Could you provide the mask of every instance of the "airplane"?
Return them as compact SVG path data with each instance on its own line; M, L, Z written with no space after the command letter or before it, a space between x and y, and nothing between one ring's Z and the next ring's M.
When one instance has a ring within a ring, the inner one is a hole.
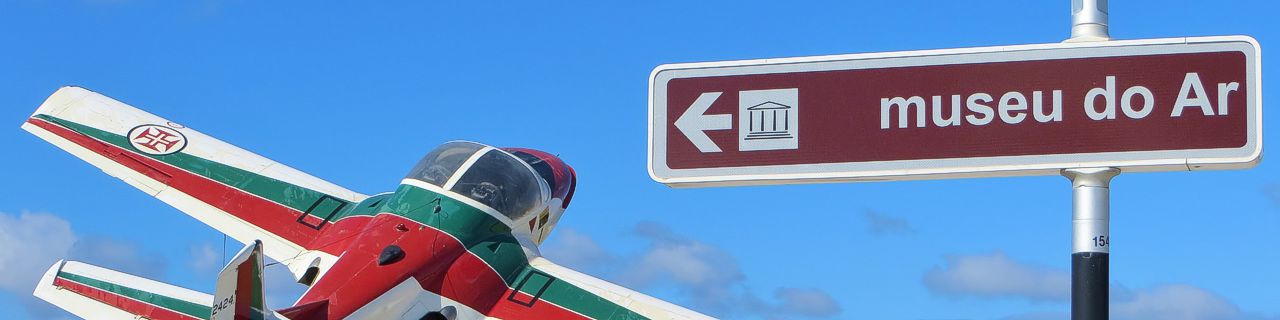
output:
M219 273L212 295L76 261L58 261L43 275L33 294L77 316L90 319L548 319L706 319L710 317L555 264L541 256L539 247L557 224L572 199L577 178L573 169L553 154L526 148L498 148L470 141L451 141L436 147L411 169L394 191L368 195L351 191L87 89L64 86L51 95L20 127L246 245ZM264 256L284 264L297 282L310 286L292 307L272 311L266 307L263 285Z

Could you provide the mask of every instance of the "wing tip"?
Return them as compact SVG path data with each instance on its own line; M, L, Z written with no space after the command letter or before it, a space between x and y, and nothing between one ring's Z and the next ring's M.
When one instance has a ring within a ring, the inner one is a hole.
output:
M32 113L31 117L41 114L55 116L66 106L82 99L86 97L97 93L86 88L78 86L69 85L61 87L52 94Z
M62 259L60 259L51 266L43 275L37 284L33 292L33 296L44 300L48 300L50 290L56 290L56 286L54 286L54 281L57 275L65 265L67 261Z

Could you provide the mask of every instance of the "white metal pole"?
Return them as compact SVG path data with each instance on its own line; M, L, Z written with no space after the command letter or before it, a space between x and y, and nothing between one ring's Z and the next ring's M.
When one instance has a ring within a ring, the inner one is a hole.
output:
M1071 38L1065 42L1106 41L1110 39L1109 30L1108 0L1072 0L1072 21Z
M1121 171L1116 168L1083 168L1079 169L1064 169L1060 173L1071 180L1073 192L1072 237L1072 320L1101 320L1108 319L1109 305L1109 251L1111 239L1109 233L1109 182Z
M1071 180L1073 190L1072 239L1072 320L1109 320L1109 255L1111 239L1109 232L1110 203L1109 182L1121 171L1116 168L1079 168L1062 170L1061 174ZM1072 0L1072 19L1071 38L1064 42L1110 41L1108 0Z

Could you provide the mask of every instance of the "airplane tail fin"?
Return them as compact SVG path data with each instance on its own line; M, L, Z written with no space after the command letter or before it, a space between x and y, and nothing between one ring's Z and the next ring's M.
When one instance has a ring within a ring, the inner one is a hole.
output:
M220 273L218 277L210 316L210 320L250 320L269 319L272 312L265 306L265 294L263 284L263 275L264 261L261 241L255 241L237 254Z
M263 267L262 242L256 241L240 252L220 273L214 295L196 291L104 268L74 261L58 261L44 275L36 287L33 295L82 318L93 319L124 319L135 318L158 319L224 319L245 320L288 319L265 308L262 276Z

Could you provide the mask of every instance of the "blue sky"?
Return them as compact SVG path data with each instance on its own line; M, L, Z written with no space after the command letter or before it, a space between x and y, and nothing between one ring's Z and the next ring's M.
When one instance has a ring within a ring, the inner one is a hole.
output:
M389 191L420 156L443 141L459 139L548 150L575 166L581 180L573 204L544 249L549 258L714 316L745 319L1067 319L1071 188L1058 176L851 184L672 189L649 180L645 168L646 79L654 66L665 63L1057 42L1069 37L1069 1L835 1L831 2L677 1L518 3L364 3L357 5L303 2L90 0L61 2L21 0L0 3L0 124L0 140L9 154L0 161L0 313L34 320L60 315L29 295L36 277L56 259L68 256L208 292L222 257L223 235L20 130L17 126L58 86L79 84L359 192ZM1280 177L1280 166L1266 160L1254 170L1125 174L1113 181L1112 312L1117 319L1280 319ZM1116 39L1245 34L1259 39L1265 55L1277 30L1271 1L1112 1L1111 34ZM299 287L277 280L270 287L270 305L290 304ZM1264 82L1263 96L1274 91L1275 81Z

